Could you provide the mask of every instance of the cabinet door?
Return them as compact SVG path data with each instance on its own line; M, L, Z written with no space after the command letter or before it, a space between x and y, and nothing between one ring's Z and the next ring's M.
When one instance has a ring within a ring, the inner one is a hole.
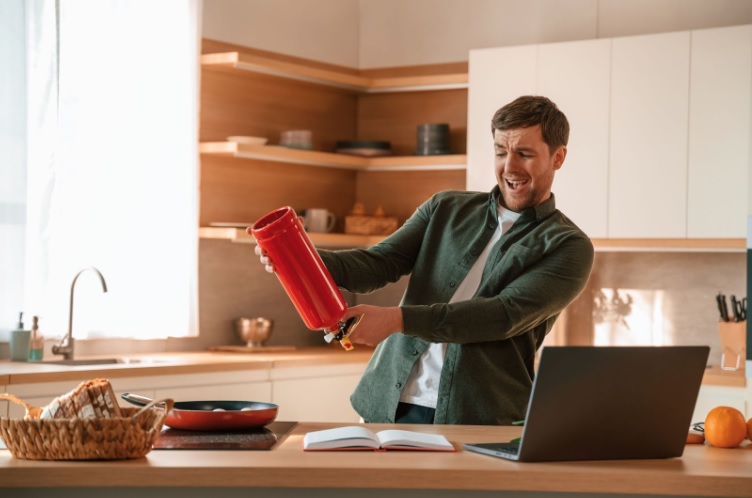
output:
M361 377L366 365L366 363L318 367L282 368L272 370L273 402L279 405L279 420L356 423L360 418L351 406L349 398Z
M155 394L159 399L170 398L176 401L195 401L222 400L245 401L271 402L271 382L254 382L252 383L239 383L208 385L173 387L165 388L156 390Z
M494 114L498 109L521 95L536 93L536 75L537 45L524 46L474 50L469 52L469 70L467 148L467 190L476 191L489 191L495 185L493 140L491 130L491 121Z
M691 66L689 120L688 237L735 238L746 238L746 221L750 159L752 76L752 26L737 27L691 31Z
M665 34L618 38L612 39L611 131L609 195L609 236L613 238L684 238L687 234L686 220L687 198L687 147L690 32L677 32Z
M8 407L9 403L10 402L2 400L4 401L0 401L0 417L7 417L8 415ZM8 393L7 386L5 385L0 385L1 392L6 393Z
M703 422L709 411L715 407L720 406L728 406L736 408L744 414L748 414L747 406L752 407L746 397L746 389L743 387L736 387L703 385L700 390L693 415L692 422Z
M611 39L602 39L540 45L538 53L537 93L553 100L567 117L570 124L570 134L567 156L563 166L556 174L553 186L557 207L591 237L607 238L609 145L609 108Z

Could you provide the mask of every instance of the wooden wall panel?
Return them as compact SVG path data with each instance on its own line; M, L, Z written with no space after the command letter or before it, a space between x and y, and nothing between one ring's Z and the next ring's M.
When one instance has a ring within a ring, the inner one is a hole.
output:
M313 150L333 152L337 140L355 138L357 100L356 95L332 88L250 72L230 72L225 70L203 68L202 73L200 142L223 141L229 136L240 135L267 137L270 144L278 144L281 131L305 128L313 131Z
M467 112L467 90L463 89L430 91L367 94L359 97L357 116L357 138L363 140L387 140L391 142L393 155L413 155L417 144L417 125L428 123L448 123L450 127L450 147L454 154L466 154Z
M461 170L440 170L438 171L401 171L397 172L383 171L359 172L355 192L355 200L364 204L368 214L372 213L380 204L385 210L387 215L398 217L401 224L412 215L417 207L435 193L444 190L465 190L465 172Z
M203 155L201 166L201 189L200 226L207 226L212 222L252 222L272 210L285 205L290 205L298 211L313 207L325 208L334 212L338 219L337 231L343 230L345 216L354 205L355 172L350 170L299 165L220 156Z

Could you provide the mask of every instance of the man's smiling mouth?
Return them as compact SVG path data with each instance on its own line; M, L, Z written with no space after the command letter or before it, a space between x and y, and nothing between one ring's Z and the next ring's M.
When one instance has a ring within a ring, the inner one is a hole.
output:
M507 185L510 190L514 191L522 187L528 183L528 181L526 180L515 180L505 179L505 181Z

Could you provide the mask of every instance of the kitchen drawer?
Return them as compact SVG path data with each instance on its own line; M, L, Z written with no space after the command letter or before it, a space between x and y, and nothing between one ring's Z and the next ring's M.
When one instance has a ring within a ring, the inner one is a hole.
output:
M8 408L9 402L5 401L0 401L0 417L7 417L8 415ZM0 385L1 392L6 393L9 386L5 385Z
M235 401L248 401L271 402L272 396L272 391L271 382L267 381L260 382L234 383L227 383L215 385L211 385L162 388L156 390L155 395L158 399L167 398L171 398L176 401L232 400Z
M276 369L272 371L272 401L279 405L279 420L352 423L358 422L360 417L351 406L349 398L360 379L366 366L364 363L330 366Z

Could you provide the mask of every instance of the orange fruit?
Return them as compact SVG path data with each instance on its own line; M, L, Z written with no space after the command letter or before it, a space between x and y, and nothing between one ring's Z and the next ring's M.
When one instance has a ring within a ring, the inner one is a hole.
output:
M743 414L736 408L725 406L719 406L712 409L706 416L704 427L704 434L707 441L712 445L721 448L731 448L739 446L747 436L748 426Z
M747 419L747 438L751 440L752 440L752 419L751 417L748 421Z

